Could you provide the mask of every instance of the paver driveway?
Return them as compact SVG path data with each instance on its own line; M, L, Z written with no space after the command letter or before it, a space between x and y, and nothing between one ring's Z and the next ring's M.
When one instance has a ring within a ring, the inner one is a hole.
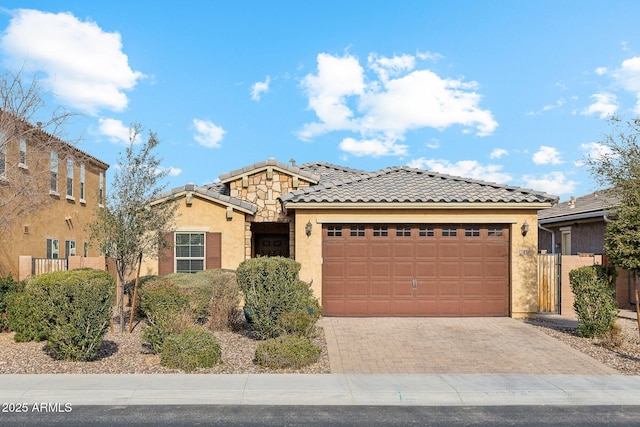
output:
M447 374L590 374L618 374L615 370L547 335L527 323L510 318L349 318L324 317L318 324L324 328L332 373Z

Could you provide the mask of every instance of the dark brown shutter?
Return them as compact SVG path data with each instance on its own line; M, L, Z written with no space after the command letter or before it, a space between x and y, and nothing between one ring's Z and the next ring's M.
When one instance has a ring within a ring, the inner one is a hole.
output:
M174 273L174 233L170 232L166 233L164 237L167 242L169 246L164 248L159 248L158 273L160 275Z
M221 268L221 233L214 233L206 232L206 269L216 269Z

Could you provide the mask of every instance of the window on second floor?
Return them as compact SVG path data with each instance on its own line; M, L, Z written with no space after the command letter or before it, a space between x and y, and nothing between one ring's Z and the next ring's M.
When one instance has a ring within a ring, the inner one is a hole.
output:
M19 167L24 168L22 169L27 169L27 147L25 138L21 138L20 140L19 149L20 147L19 156Z
M104 202L104 172L100 172L99 177L99 199L98 201L100 206L103 206Z
M85 165L81 163L80 168L80 201L83 202L85 201Z
M50 192L56 194L57 194L58 190L58 156L56 152L51 152L50 161Z
M66 196L67 194L68 198L73 198L73 182L74 168L74 164L72 159L67 159L67 191Z

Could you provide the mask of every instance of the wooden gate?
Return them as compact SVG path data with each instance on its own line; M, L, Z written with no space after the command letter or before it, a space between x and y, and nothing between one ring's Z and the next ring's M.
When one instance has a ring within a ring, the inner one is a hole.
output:
M60 271L68 271L68 262L67 258L54 259L48 258L32 258L32 277L34 277L42 274Z
M542 313L560 313L560 254L538 254L538 311Z

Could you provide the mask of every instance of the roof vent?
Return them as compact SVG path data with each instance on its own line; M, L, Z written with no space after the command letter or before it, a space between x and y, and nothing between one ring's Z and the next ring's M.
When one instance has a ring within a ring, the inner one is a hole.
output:
M568 207L571 209L575 208L576 197L575 196L571 196L570 200L568 204Z
M290 162L292 167L295 167L296 166L296 162L295 159L292 158L288 161Z

